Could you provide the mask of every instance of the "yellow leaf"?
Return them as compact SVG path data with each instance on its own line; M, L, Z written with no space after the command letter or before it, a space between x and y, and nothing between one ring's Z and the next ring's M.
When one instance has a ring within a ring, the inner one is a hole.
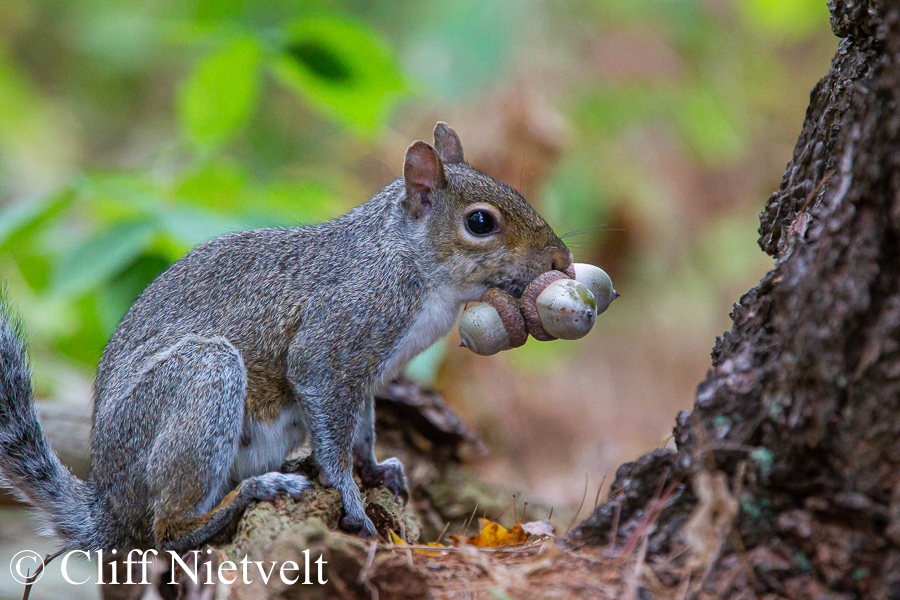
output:
M415 552L427 555L435 556L439 556L443 553L440 551L448 548L445 546L436 542L429 542L426 546L440 549L437 551L415 550Z
M467 542L478 547L496 547L508 544L510 541L509 531L498 523L482 518L478 520L481 525L481 531L474 537Z
M515 545L524 543L528 536L528 535L524 530L521 524L516 523L509 531L509 544Z
M390 532L391 538L391 542L396 545L404 546L408 545L405 541L398 536L395 532L391 530Z

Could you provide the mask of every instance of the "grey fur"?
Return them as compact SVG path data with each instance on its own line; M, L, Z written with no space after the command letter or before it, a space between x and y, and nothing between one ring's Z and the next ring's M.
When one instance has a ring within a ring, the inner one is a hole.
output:
M63 550L85 547L97 548L99 539L105 537L107 528L99 514L99 499L90 487L70 473L51 449L41 429L33 405L30 368L16 322L0 299L0 485L9 489L21 500L37 508L45 522L48 532L52 531L64 540Z
M572 263L568 249L517 192L461 163L440 165L443 176L429 179L428 160L414 190L399 178L366 203L332 222L300 228L255 230L223 236L195 248L150 284L123 318L103 353L94 383L91 478L85 484L68 473L48 447L31 408L29 376L22 346L8 321L0 320L0 471L8 484L45 513L68 548L152 547L184 549L206 541L250 502L284 492L298 498L309 485L303 477L273 472L291 449L309 435L324 482L340 491L344 507L343 529L374 535L353 476L354 464L365 487L384 484L404 498L409 495L402 465L395 459L375 460L373 392L411 358L451 329L464 302L477 300L486 288L498 286L517 295L537 274ZM480 239L462 230L466 212L474 204L489 204L503 220L503 233ZM451 141L456 135L445 126L440 135Z

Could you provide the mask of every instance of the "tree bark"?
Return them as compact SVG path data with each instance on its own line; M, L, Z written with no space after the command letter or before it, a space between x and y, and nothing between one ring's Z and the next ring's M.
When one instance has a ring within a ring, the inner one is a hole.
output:
M732 331L716 341L710 372L698 388L693 412L680 414L674 431L678 452L655 452L619 468L612 496L569 536L568 543L625 543L643 528L648 532L648 562L698 547L681 530L711 506L697 473L715 471L726 474L730 485L719 494L736 496L740 504L723 551L707 561L705 582L695 591L735 597L763 594L792 597L900 597L900 11L896 1L829 0L832 28L841 41L829 72L813 89L803 128L781 184L760 214L760 247L777 259L774 268L734 306ZM674 562L691 568L690 551Z

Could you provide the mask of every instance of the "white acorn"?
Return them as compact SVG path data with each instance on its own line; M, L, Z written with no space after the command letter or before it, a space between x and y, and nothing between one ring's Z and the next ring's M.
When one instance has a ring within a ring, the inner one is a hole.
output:
M536 305L540 320L546 332L559 339L574 340L585 336L592 328L597 316L595 296L588 287L579 281L568 279L560 279L548 285L538 296L536 300Z
M495 354L510 347L510 340L499 314L490 304L482 303L468 309L463 313L459 323L459 332L464 346L476 354L487 356Z
M596 303L597 315L602 314L619 295L614 289L611 279L607 273L602 269L596 266L585 263L574 263L575 279L589 288L593 294Z

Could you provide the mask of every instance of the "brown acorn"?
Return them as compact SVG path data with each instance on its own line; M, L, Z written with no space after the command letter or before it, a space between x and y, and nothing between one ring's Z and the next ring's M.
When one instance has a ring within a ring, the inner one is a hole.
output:
M526 288L519 303L522 314L525 320L527 331L531 336L540 341L551 341L557 338L547 333L542 324L536 303L538 297L551 283L563 279L568 279L567 275L559 271L548 271L535 278Z
M497 288L489 288L482 296L481 301L490 305L496 310L499 316L510 341L510 347L515 348L524 345L528 336L525 320L520 310L519 303L512 296Z

